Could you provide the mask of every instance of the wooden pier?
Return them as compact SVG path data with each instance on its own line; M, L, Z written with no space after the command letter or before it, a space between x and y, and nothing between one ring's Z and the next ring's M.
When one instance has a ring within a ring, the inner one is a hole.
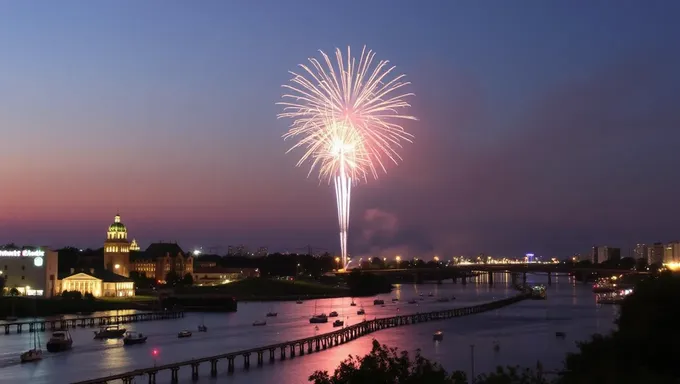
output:
M278 359L283 360L328 349L383 329L437 320L448 319L481 313L501 308L529 298L529 294L523 293L516 296L475 306L424 313L420 313L368 320L327 333L296 340L202 358L136 370L100 378L78 382L72 384L102 384L120 381L125 384L132 384L136 376L148 376L148 384L155 384L158 371L170 371L171 383L179 383L178 373L181 368L186 367L191 369L191 377L196 382L199 377L199 368L202 363L210 366L210 377L216 377L218 372L217 366L220 361L226 361L227 373L233 373L237 358L241 360L245 369L250 367L250 359L252 355L258 367L262 366L266 358L271 363Z
M148 321L171 319L175 319L184 317L184 311L160 311L156 312L152 312L93 317L91 316L68 319L62 319L20 322L8 322L0 325L4 328L4 334L10 334L13 329L19 334L26 330L30 332L43 331L41 332L63 329L82 327L97 327L112 325Z

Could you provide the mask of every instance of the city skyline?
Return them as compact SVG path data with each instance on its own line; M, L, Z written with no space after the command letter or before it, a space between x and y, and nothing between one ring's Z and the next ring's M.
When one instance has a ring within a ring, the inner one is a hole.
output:
M115 3L9 3L0 5L0 117L5 147L0 159L0 173L7 182L0 193L0 243L101 247L103 228L118 211L135 238L147 244L158 240L177 241L187 247L237 244L266 245L273 251L313 245L338 253L333 192L294 167L297 157L283 154L288 146L279 139L288 124L275 119L277 102L290 69L317 50L367 45L396 64L414 85L413 114L419 116L414 143L403 149L404 163L390 169L390 175L353 190L349 253L357 256L378 249L386 252L522 254L528 252L565 257L598 244L628 249L636 244L677 240L680 182L674 175L680 123L680 77L676 72L680 54L667 37L680 34L671 11L627 2L612 12L607 2L533 4L530 8L437 2L426 6L404 1L361 4L362 12L335 8L337 19L354 18L354 29L326 28L326 5L297 2L298 7L272 2L257 9L238 2L205 2L198 8L179 3L122 1Z

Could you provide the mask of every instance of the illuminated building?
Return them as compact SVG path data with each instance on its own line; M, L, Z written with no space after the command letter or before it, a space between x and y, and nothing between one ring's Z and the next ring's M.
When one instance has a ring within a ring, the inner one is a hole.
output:
M593 246L591 253L591 262L594 264L602 263L602 262L610 260L612 261L616 261L620 260L621 256L621 252L620 248L616 248L605 246Z
M231 246L228 246L228 256L246 256L248 252L246 247L243 245L233 246L229 245Z
M107 238L104 245L104 269L125 277L129 277L130 267L130 244L127 239L127 229L121 221L121 217L117 214L114 219L114 223L110 225L107 234Z
M14 289L21 295L51 297L58 292L56 285L58 269L58 253L54 251L49 250L45 247L32 248L26 247L20 248L4 248L0 249L0 277L4 279L5 283L4 291L7 294Z
M664 264L680 263L680 242L674 241L666 244L664 251Z
M130 245L129 250L132 251L140 251L140 248L138 244L135 239L133 239Z
M256 256L261 257L267 256L269 253L268 251L268 247L261 247L257 250L256 255Z
M89 293L96 297L127 297L135 295L134 284L132 280L123 276L114 273L108 270L103 270L95 271L95 269L83 270L77 271L72 268L70 272L59 277L58 290L59 294L67 291L71 292L78 291L83 295Z
M663 243L658 242L648 247L647 259L649 265L653 264L657 264L659 265L663 264L664 255L665 249Z
M642 258L646 259L648 251L647 250L648 248L646 244L643 244L639 243L641 244L636 244L636 245L633 251L635 260L636 259L642 259Z
M188 274L193 275L193 258L191 254L185 254L179 245L175 243L153 243L143 252L135 252L133 254L132 269L141 275L160 281L165 281L168 273L172 271L177 274L180 278Z
M201 285L216 285L228 283L234 281L240 280L246 278L257 277L261 276L257 268L235 268L213 267L198 267L194 269L193 276L194 284Z

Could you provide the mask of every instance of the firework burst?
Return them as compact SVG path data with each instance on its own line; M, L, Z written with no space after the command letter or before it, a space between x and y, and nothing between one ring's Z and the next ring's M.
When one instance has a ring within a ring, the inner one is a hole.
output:
M401 158L397 152L403 142L411 142L412 136L399 124L405 120L415 120L415 117L401 113L410 106L404 99L414 94L404 92L403 88L411 83L404 81L404 75L393 76L395 66L389 66L389 61L376 61L374 52L364 47L358 60L352 56L349 47L345 58L339 48L335 52L335 62L321 50L322 59L309 58L309 65L301 64L301 74L292 71L290 83L282 86L289 92L283 95L284 101L277 103L284 107L278 118L291 118L293 122L283 139L294 138L298 140L289 151L300 148L305 150L297 165L311 162L309 175L318 169L320 178L335 182L343 266L347 265L347 231L349 224L349 211L351 186L370 177L378 178L378 170L386 171L386 162L398 163Z

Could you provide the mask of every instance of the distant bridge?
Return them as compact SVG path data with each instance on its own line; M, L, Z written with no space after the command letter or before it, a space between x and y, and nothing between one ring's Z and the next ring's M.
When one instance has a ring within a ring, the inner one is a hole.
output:
M625 274L635 274L646 275L650 272L638 272L634 270L626 270L594 266L580 266L557 263L551 264L533 263L525 264L470 264L436 267L384 269L358 269L360 271L388 277L391 281L412 281L416 282L431 281L439 281L452 279L455 284L459 279L464 284L471 278L483 274L487 275L489 284L493 284L493 275L499 273L521 274L525 283L527 274L547 274L550 284L553 275L576 274L583 276L596 276L601 277ZM348 271L340 271L335 274L338 276L344 276L355 269Z

